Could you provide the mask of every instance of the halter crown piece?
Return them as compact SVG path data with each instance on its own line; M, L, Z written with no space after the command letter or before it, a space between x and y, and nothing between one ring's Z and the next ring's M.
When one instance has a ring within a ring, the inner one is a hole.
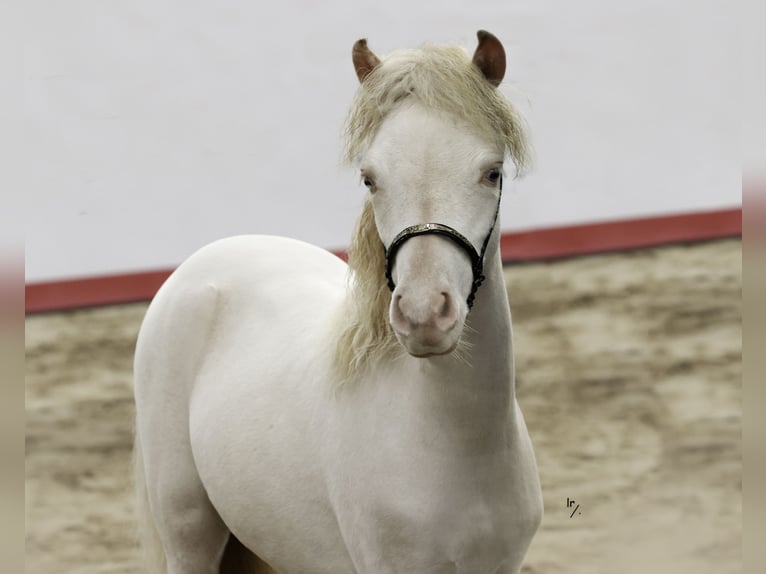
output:
M385 275L389 289L393 292L395 288L392 272L396 254L403 244L410 239L417 236L429 234L441 235L452 240L467 253L471 260L473 275L472 287L467 299L467 305L470 311L474 303L477 290L484 281L483 266L484 256L491 236L496 224L499 212L503 183L502 177L500 175L498 200L493 219L488 232L483 242L480 252L475 248L467 238L452 227L438 223L427 223L414 225L406 228L396 235L388 248L384 248L386 259Z

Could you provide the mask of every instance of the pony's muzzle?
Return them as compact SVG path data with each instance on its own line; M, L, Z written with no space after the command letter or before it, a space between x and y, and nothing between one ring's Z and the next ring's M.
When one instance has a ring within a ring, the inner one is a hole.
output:
M396 334L409 353L415 356L427 356L449 353L455 348L459 335L456 331L459 315L459 309L453 296L447 292L443 291L420 295L395 293L391 304L390 322Z

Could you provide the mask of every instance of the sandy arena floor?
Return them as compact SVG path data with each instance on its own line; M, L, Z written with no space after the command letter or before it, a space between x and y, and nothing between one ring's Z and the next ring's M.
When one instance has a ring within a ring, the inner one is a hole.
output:
M519 397L536 450L545 498L545 518L522 571L526 574L714 574L741 572L741 241L717 242L509 267L507 277L514 322ZM132 523L130 465L133 408L130 372L134 341L146 304L34 316L27 318L26 439L27 573L138 573ZM580 508L571 518L566 498L574 499Z

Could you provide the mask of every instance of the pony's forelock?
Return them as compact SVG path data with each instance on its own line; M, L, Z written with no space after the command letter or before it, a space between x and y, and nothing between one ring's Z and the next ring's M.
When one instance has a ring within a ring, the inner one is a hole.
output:
M426 107L455 115L476 129L481 136L506 148L514 162L517 173L523 173L530 163L530 154L522 118L501 92L487 81L462 47L454 45L427 45L420 49L396 51L384 59L362 82L352 103L345 123L345 160L350 163L357 161L371 141L386 116L406 98L413 98Z

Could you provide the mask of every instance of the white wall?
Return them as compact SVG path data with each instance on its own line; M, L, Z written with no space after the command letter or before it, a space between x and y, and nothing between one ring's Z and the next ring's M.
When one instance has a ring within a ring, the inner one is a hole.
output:
M513 230L741 205L737 109L737 30L733 12L723 0L645 0L637 3L606 0L352 1L208 2L133 0L45 0L28 3L25 65L27 144L33 160L26 241L28 282L175 266L198 247L216 238L239 233L274 233L297 237L329 248L344 247L364 193L354 172L340 165L340 134L345 112L357 85L350 58L352 42L365 35L378 54L427 42L458 41L473 51L476 29L486 28L502 39L509 57L509 70L502 88L527 115L537 155L535 173L509 187L502 210L503 229Z

